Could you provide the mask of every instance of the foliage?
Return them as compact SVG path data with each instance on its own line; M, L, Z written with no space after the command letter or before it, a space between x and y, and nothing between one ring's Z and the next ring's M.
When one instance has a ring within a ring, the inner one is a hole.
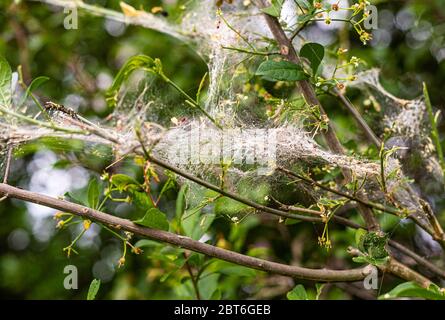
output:
M379 297L379 299L392 299L405 297L409 297L422 298L432 300L445 300L445 296L443 290L437 286L433 284L428 288L423 288L416 283L411 282L407 282L399 285L393 289L389 292Z
M94 300L100 288L100 284L101 284L100 280L96 279L93 279L91 283L88 291L87 300Z
M12 76L11 75L11 69L7 61L2 57L0 57L0 105L6 107L10 106L11 100L11 85L12 87L11 80Z

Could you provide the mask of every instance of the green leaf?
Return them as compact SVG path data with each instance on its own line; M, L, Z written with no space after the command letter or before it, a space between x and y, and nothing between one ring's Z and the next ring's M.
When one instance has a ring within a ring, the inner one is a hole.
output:
M206 72L202 78L200 83L198 89L196 96L196 101L199 103L201 99L201 93L206 81L207 77L208 77L208 73Z
M378 259L371 257L369 255L365 255L363 256L353 257L352 259L354 262L363 264L364 263L373 265L378 266L387 264L389 257L380 258Z
M188 185L186 184L184 184L180 189L177 196L176 203L176 217L179 218L183 215L186 208L186 194L188 190Z
M99 200L100 194L99 185L96 179L97 178L92 178L89 183L88 188L87 194L88 196L88 206L93 209L97 209L99 204Z
M19 105L21 105L20 106L24 104L28 98L32 93L34 91L50 79L50 78L45 76L41 76L36 78L35 78L28 87Z
M156 208L150 208L146 213L141 219L134 221L133 222L139 225L140 225L151 228L156 229L167 231L168 231L169 227L169 223L165 214L158 209Z
M72 192L67 192L64 194L64 198L68 201L79 204L84 206L88 206L87 199L85 199L85 197L83 193L81 194L75 194Z
M316 75L319 67L323 59L325 54L325 50L323 46L317 43L307 43L301 48L300 53L300 57L306 58L310 61L312 72L313 70L313 75Z
M148 247L158 247L162 246L162 244L153 240L143 239L141 240L140 240L135 243L135 247L141 248Z
M313 8L312 4L307 0L296 0L296 2L300 7L304 9L309 10Z
M246 267L238 266L229 266L218 270L218 272L219 272L226 275L231 275L241 277L255 277L257 273L253 270Z
M150 57L145 55L138 55L130 58L124 65L120 70L114 80L111 86L106 93L106 98L107 102L110 107L115 107L117 103L119 90L122 85L124 81L126 81L133 71L138 70L142 70L153 73L157 74L156 66L156 61Z
M353 257L352 260L357 263L368 263L368 259L367 259L363 256L359 256L357 257Z
M222 296L222 293L220 289L217 289L212 295L210 299L208 300L221 300Z
M299 284L290 291L287 294L287 299L290 300L308 300L308 296L306 291L303 285Z
M210 227L214 220L216 215L210 213L202 214L201 210L204 206L201 204L194 208L186 211L185 212L181 219L181 225L184 231L185 235L195 240L199 240L207 231L209 227Z
M284 1L285 0L272 0L270 6L265 8L261 9L262 12L274 17L279 17L281 14L282 8Z
M207 300L211 298L216 290L218 289L218 282L220 275L220 274L215 273L213 274L208 274L202 275L200 279L199 280L198 285L201 297L203 300Z
M267 80L272 81L298 81L303 80L308 78L301 66L288 61L279 61L267 60L260 64L256 72L256 74Z
M100 287L101 283L101 281L97 279L93 279L89 287L89 288L87 296L87 300L93 300L95 299Z
M299 24L303 24L308 22L312 19L314 18L315 14L313 13L309 13L307 14L303 14L298 16L297 20Z
M164 183L162 188L158 196L158 202L164 194L168 191L174 188L175 188L176 184L175 183L175 179L171 177L169 177L165 183Z
M202 214L199 220L199 225L197 231L196 230L193 236L197 239L199 240L208 230L213 222L216 216L215 214L207 213L206 214Z
M0 106L6 107L10 107L12 98L12 86L11 82L12 80L12 73L11 68L9 64L6 59L1 56L0 57Z
M412 282L407 282L399 285L386 294L379 296L379 299L392 299L402 297L409 297L422 298L432 300L445 300L445 296L436 285L432 284L428 289L422 287L416 283Z
M154 207L154 204L152 200L146 192L132 191L131 193L132 197L132 201L135 206L142 210L147 210Z
M138 187L139 189L139 184L136 180L131 177L127 175L121 174L114 174L111 178L111 183L121 191L122 191L126 190L129 186L133 185Z
M296 224L301 223L301 220L294 219L290 218L286 218L285 223L285 225L292 225Z
M363 235L364 237L367 233L368 232L364 229L360 228L356 230L355 235L355 242L357 247L359 247L362 241Z
M223 261L218 261L213 264L213 265L216 271L222 274L229 275L229 276L248 277L255 277L258 273L258 271L246 267Z
M72 162L66 159L61 159L57 161L51 166L55 169L65 169L73 164L72 163Z

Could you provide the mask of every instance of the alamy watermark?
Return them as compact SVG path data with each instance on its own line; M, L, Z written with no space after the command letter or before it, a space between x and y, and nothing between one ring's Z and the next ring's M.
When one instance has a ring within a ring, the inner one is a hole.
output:
M79 28L78 17L78 11L77 7L72 7L74 8L64 8L64 12L65 16L63 23L65 29L70 30L76 30Z
M169 146L167 151L169 160L172 164L179 165L219 165L223 164L244 165L255 166L259 175L267 174L268 170L276 161L277 137L277 129L231 129L219 130L202 126L198 123L191 123L187 128L182 130L180 139L171 138L172 142Z
M378 29L378 10L376 6L374 5L367 5L365 9L366 15L367 13L367 17L364 21L363 24L365 29L370 30L374 30Z
M370 268L370 273L367 275L363 281L363 285L366 290L377 290L378 288L378 271L376 267L374 266L368 266L369 270Z
M373 30L378 29L378 8L374 5L367 5L365 9L366 16L363 21L363 25L366 30ZM79 28L78 13L78 9L79 8L76 7L64 8L64 12L65 16L63 23L65 29L70 30L76 30Z
M77 290L78 288L78 270L76 266L72 265L66 265L64 269L63 273L68 275L64 278L63 285L66 290Z

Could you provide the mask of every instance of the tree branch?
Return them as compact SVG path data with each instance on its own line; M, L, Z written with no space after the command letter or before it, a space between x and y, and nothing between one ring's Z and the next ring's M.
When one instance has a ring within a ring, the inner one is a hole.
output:
M381 271L389 273L407 281L412 281L417 283L424 288L428 288L433 282L427 278L398 261L394 257L389 257L388 261L384 264L381 264L377 266ZM348 250L349 253L354 256L359 256L363 255L359 250L355 248L349 247Z
M167 163L150 155L145 155L149 161L173 172L185 178L220 194L260 211L268 213L285 218L295 219L308 222L323 223L322 217L320 219L321 212L319 211L305 208L293 207L291 211L312 215L312 217L288 212L289 211L280 210L259 204L250 200L243 198L236 194L222 189L191 174L174 167ZM354 228L361 227L356 224L344 218L335 216L331 219L340 224Z
M388 244L395 249L399 251L407 256L412 258L415 261L421 266L429 270L437 275L443 279L445 279L445 271L435 265L419 255L407 248L401 244L393 240L389 240Z
M377 210L399 216L403 213L399 211L399 210L384 206L380 204L368 201L338 190L333 189L318 182L309 178L305 177L287 169L282 167L278 167L277 169L283 172L289 176L299 179L310 185L314 185L326 191L336 194L340 196L359 203L369 207L369 208L373 208Z
M164 231L139 226L128 220L117 217L80 205L41 194L20 189L6 184L0 183L0 194L8 195L9 198L13 198L37 204L56 209L64 212L68 212L113 227L119 226L122 229L136 234L145 237L177 246L233 263L258 270L309 280L327 282L355 281L364 279L372 270L368 267L346 270L312 269L282 264L252 257L197 241L187 237Z
M286 59L298 65L302 65L301 61L290 39L286 35L277 18L271 16L267 14L263 14L267 24L275 39L279 45L281 50L281 55ZM301 91L307 103L313 106L318 106L322 115L327 117L327 115L316 95L315 90L307 80L303 80L298 82ZM332 123L328 122L328 130L323 131L323 135L330 150L338 154L345 154L344 149L335 133ZM380 230L380 226L371 209L361 204L359 204L358 208L369 229L377 231ZM351 174L349 170L342 170L343 174L348 181L352 180ZM264 0L258 0L259 6L262 8L266 7Z
M158 165L194 182L226 196L234 200L239 201L250 206L254 205L254 208L263 211L270 209L269 207L261 206L253 202L249 201L229 192L222 190L215 186L210 184L205 181L198 178L177 168L173 167L162 161L151 156L148 156L149 160ZM389 245L415 260L420 265L426 268L441 277L445 279L445 271L436 266L401 244L393 240L389 240ZM358 224L345 218L334 215L331 219L337 223L355 229L364 228ZM280 206L281 212L286 211L298 211L305 208L300 208L292 206ZM304 217L303 221L316 222L321 223L323 222L321 218L314 218L305 216L301 216ZM315 211L318 216L321 212ZM268 213L276 214L275 211ZM310 219L315 219L314 221L310 221Z
M336 88L334 90L335 95L340 99L340 100L347 109L352 116L356 121L359 126L360 126L370 142L372 142L375 146L379 148L381 144L380 140L366 122L360 113L350 100L341 91Z

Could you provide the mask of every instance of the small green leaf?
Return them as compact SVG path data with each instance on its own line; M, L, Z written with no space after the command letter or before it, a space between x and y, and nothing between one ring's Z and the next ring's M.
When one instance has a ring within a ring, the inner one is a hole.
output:
M101 283L101 281L97 279L93 279L89 287L89 288L87 296L87 300L93 300L95 299L100 287Z
M186 208L186 194L188 190L188 185L186 184L184 184L180 189L177 196L176 203L176 217L179 218L183 215Z
M368 255L362 255L364 256L353 257L352 259L354 262L364 264L362 263L370 264L375 266L379 266L384 265L388 263L389 257L379 258L377 259L372 257Z
M256 74L267 80L272 81L298 81L303 80L308 78L301 66L288 61L279 61L267 60L260 64L256 72Z
M115 107L117 102L119 90L122 85L124 81L126 81L133 71L138 70L138 69L153 73L157 73L156 68L156 64L155 60L148 56L144 55L138 55L130 58L120 70L114 80L111 86L106 93L106 98L107 102L110 107Z
M68 201L79 204L84 206L88 206L87 199L85 199L84 194L75 194L72 192L67 192L64 194L64 198Z
M262 12L274 17L280 17L284 0L272 0L270 6L265 8L261 9Z
M373 265L378 266L382 266L387 264L390 258L389 259L389 255L388 257L378 258L369 258L368 262Z
M88 206L93 209L97 209L99 204L99 200L100 194L99 185L96 179L92 178L89 183L88 188L87 194L88 196Z
M292 225L296 224L301 223L301 220L294 219L290 218L286 218L285 223L285 225Z
M143 240L140 240L135 243L135 247L139 248L150 247L158 247L162 246L162 244L158 242L151 240L145 239L141 239Z
M222 296L222 293L220 289L217 289L212 295L210 299L208 300L221 300Z
M50 79L50 78L45 76L41 76L36 78L35 78L28 87L19 105L23 105L26 101L29 96L38 88Z
M199 290L201 295L202 300L207 300L211 298L213 294L218 288L218 282L220 275L220 274L215 273L213 274L206 274L201 277L198 283Z
M213 222L216 216L217 215L209 213L203 214L201 211L203 204L201 204L196 207L189 210L185 211L184 215L181 217L181 226L184 231L185 235L195 240L199 240L207 231Z
M386 294L379 296L379 299L392 299L402 297L409 297L422 298L432 300L445 300L445 296L436 285L432 285L427 289L422 287L416 283L412 282L407 282L399 285Z
M195 232L194 237L198 239L199 239L207 232L214 220L216 216L215 214L207 213L206 214L202 214L200 220L199 218L199 223L198 230Z
M323 59L325 54L325 50L323 46L317 43L307 43L301 48L300 52L300 56L309 60L311 65L311 68L313 72L313 75L316 75L319 67Z
M122 191L126 190L129 186L133 185L139 187L139 183L134 179L131 177L127 175L121 174L114 174L111 178L111 183L121 191Z
M231 275L241 277L255 277L257 274L255 270L250 269L246 267L238 266L234 266L230 267L226 267L218 270L218 272L219 272L226 275Z
M168 191L175 188L176 184L175 183L175 179L171 177L169 177L165 183L164 183L160 192L157 199L161 199L162 196Z
M308 300L308 296L306 291L303 285L299 284L290 291L287 294L287 299L290 300Z
M207 71L202 78L200 83L198 89L196 96L196 101L199 103L201 99L201 93L205 83L208 76L208 75Z
M312 4L307 0L296 0L296 2L300 7L304 9L309 10L313 8Z
M362 241L363 235L364 237L367 233L368 232L364 229L360 228L356 230L355 235L355 242L357 247L359 247Z
M235 264L223 261L218 261L213 264L213 265L216 271L222 274L229 275L229 276L248 277L255 277L258 273L258 271L243 266L235 265Z
M73 164L72 163L72 162L66 159L61 159L57 161L51 166L55 169L65 169Z
M297 20L299 24L303 24L308 22L312 19L314 18L315 14L313 13L309 13L307 14L303 14L298 16Z
M11 68L7 60L0 56L0 106L6 107L10 107L12 98L12 87L11 89L12 73Z
M167 231L168 231L169 227L169 223L165 214L158 209L156 208L150 208L146 213L143 218L139 219L140 220L132 221L136 224L151 228L156 229Z
M359 256L357 257L353 257L352 260L357 263L368 263L368 260L363 256Z
M147 210L154 207L154 204L152 200L146 192L134 191L131 192L132 197L132 201L135 206L142 210Z

